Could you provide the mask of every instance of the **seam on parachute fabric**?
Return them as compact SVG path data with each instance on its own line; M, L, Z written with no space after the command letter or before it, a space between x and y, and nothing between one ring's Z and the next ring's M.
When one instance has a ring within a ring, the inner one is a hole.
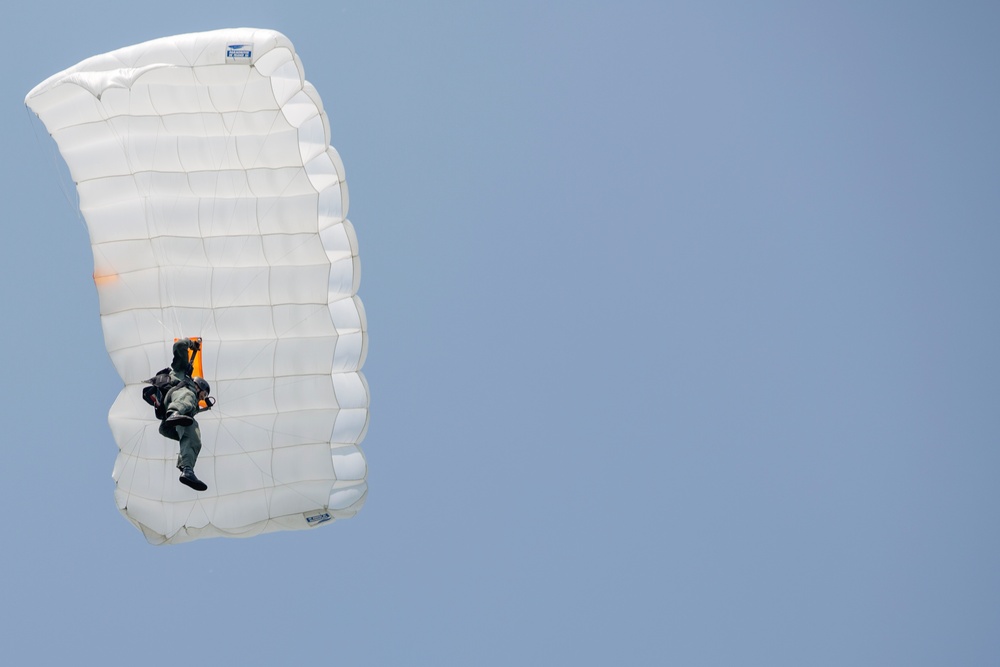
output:
M150 119L155 118L167 119L181 117L203 115L205 111L176 111L168 113L159 114L137 113L112 113L106 114L103 120L90 120L82 122L72 122L61 126L57 131L63 131L72 128L81 128L91 125L97 125L107 120L109 121L124 118ZM266 109L254 111L238 111L233 113L248 116L267 113L274 111L280 113L280 108ZM205 137L223 137L228 135L222 134L206 133ZM292 133L298 130L289 124L288 132ZM79 85L72 82L63 82L58 85ZM253 133L244 136L265 136L265 134Z
M158 169L150 169L138 170L126 173L104 175L97 177L81 179L77 184L86 183L107 179L132 177L144 174L171 174L175 175L211 173L223 171L237 171L232 169L225 170L219 169L198 169L186 171L181 171ZM249 170L278 172L285 171L291 171L297 174L305 171L304 166L293 166L286 165L274 167L253 167ZM238 199L240 197L216 197L221 200ZM250 192L248 178L245 192ZM177 195L175 199L185 198ZM202 197L191 197L200 199ZM287 189L288 183L284 188ZM314 192L317 192L313 187Z
M128 312L141 311L146 311L152 309L140 307L129 307L109 312L107 315L111 315ZM242 308L261 308L270 307L265 304L255 304L257 305L233 306L221 306L220 309L227 310L234 310ZM328 304L314 302L294 303L290 302L278 305L288 305L311 306L323 307ZM182 308L196 309L199 307L177 306L171 307ZM345 299L352 298L350 295L336 301L340 301ZM259 340L257 339L249 339L252 340Z
M115 351L138 350L149 346L163 344L160 342L155 341L153 342L115 347ZM266 376L245 376L241 375L226 379L230 381L240 379L258 379L266 377L292 377L302 375L298 373L296 374ZM305 336L295 337L295 340L318 340L336 337L335 333L331 335ZM256 338L254 339L243 339L239 341L230 341L233 342L249 343L256 342L275 342L273 338ZM114 314L140 311L148 309L137 309L118 310ZM141 387L146 381L126 383L127 386ZM318 310L325 307L320 304L304 304L307 305L314 305ZM308 374L320 376L324 374L318 373ZM243 370L249 367L248 363Z
M301 231L297 232L283 232L263 233L258 235L248 234L207 234L204 238L213 239L240 238L258 236L262 238L275 237L286 237L305 236L311 238L319 234L316 232L310 232ZM124 243L139 242L149 240L180 239L191 238L177 234L158 233L156 234L151 234L147 237L133 236L113 240L101 241L97 242L98 245L108 245L116 243ZM352 254L341 258L343 259L356 257L356 255ZM318 266L323 263L313 263L309 266Z

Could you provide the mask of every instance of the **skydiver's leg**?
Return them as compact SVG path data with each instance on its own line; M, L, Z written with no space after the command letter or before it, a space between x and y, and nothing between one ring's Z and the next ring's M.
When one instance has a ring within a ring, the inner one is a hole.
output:
M193 469L201 449L200 430L196 422L189 426L178 426L177 428L180 433L180 448L177 467L182 471L178 481L196 491L206 491L208 486L196 476Z
M186 387L177 387L172 392L169 403L167 405L167 411L185 415L193 415L197 413L198 409L198 402L197 395L192 391Z
M196 394L185 386L178 386L168 392L166 400L166 415L161 428L161 433L167 437L171 437L163 432L163 428L171 427L190 426L193 422L193 415L198 413L198 400Z
M182 469L188 467L194 468L202 447L200 433L200 429L196 421L191 426L177 426L176 429L179 435L179 453L177 461L177 468Z

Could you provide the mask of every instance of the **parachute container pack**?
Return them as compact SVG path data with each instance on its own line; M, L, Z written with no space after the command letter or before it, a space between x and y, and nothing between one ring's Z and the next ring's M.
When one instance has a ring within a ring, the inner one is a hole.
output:
M53 136L74 180L92 244L101 320L108 353L125 386L109 411L109 424L119 450L113 471L117 508L155 545L218 536L245 537L276 530L305 529L354 515L366 499L367 465L359 445L367 432L369 391L361 370L367 351L366 319L357 293L360 276L357 239L347 215L348 197L342 162L330 143L329 122L316 89L304 79L303 67L289 39L276 31L244 28L166 37L90 58L40 83L24 100ZM159 435L153 412L140 396L144 381L170 361L173 339L197 331L206 348L203 371L218 401L214 409L198 416L204 446L196 468L210 490L200 495L177 482L176 443Z

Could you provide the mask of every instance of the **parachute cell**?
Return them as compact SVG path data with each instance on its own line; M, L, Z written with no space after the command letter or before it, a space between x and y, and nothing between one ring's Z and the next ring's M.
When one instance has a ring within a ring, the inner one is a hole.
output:
M109 412L109 426L120 450L113 470L117 507L153 544L174 543L212 536L244 537L275 530L304 529L354 515L365 501L367 468L359 446L368 428L368 387L361 370L368 349L364 308L356 295L360 276L357 239L347 215L348 199L342 162L330 143L329 122L316 89L304 79L302 66L289 39L275 31L243 28L163 38L90 58L40 83L24 100L52 134L76 184L94 255L94 277L107 350L125 385ZM176 443L159 435L153 413L141 397L141 384L169 361L174 339L194 331L203 339L204 372L219 403L198 417L204 446L196 468L210 490L199 494L177 482Z

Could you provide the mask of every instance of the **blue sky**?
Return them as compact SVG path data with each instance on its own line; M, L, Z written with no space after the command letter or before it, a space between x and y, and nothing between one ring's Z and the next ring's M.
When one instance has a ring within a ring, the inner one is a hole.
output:
M998 9L993 3L869 2L293 3L277 4L242 3L25 3L3 9L8 38L3 169L7 217L2 262L9 370L1 394L9 457L0 496L7 509L0 622L5 654L23 664L55 664L97 659L166 666L185 656L227 664L674 665L987 665L1000 661L1000 507L997 384L1000 119ZM331 117L332 140L346 164L370 335L366 374L372 391L368 501L358 517L319 530L153 548L114 509L111 470L116 451L105 417L122 384L103 349L86 228L66 196L56 148L21 102L34 84L86 57L160 36L232 26L273 27L291 38Z

